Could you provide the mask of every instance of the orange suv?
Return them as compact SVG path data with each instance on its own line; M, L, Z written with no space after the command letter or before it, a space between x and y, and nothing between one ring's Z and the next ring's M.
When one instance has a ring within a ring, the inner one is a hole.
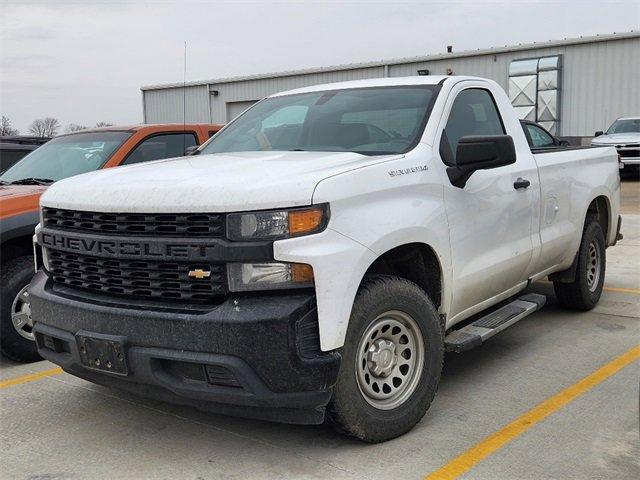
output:
M0 339L2 354L15 361L33 361L39 359L34 342L27 286L33 275L32 235L39 220L38 214L39 198L49 184L61 179L99 169L182 156L204 142L220 129L221 125L197 124L143 125L128 127L113 127L90 129L56 137L28 155L0 175L0 239L1 243L0 260Z

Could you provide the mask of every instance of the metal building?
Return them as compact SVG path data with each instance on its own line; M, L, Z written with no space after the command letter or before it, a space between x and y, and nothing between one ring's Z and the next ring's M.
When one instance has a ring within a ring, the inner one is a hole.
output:
M640 32L630 32L460 52L276 73L141 87L144 123L183 122L183 111L187 122L226 123L257 101L273 93L310 85L357 79L434 74L474 75L493 79L504 87L521 117L539 121L557 134L567 137L589 137L597 130L603 130L615 119L622 116L640 115Z

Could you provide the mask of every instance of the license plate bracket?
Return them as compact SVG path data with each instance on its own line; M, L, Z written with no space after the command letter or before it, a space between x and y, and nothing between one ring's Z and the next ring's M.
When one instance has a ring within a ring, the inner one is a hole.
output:
M91 369L121 375L128 375L128 369L125 346L126 342L126 337L101 334L83 331L79 331L75 336L77 346L81 361L84 366Z

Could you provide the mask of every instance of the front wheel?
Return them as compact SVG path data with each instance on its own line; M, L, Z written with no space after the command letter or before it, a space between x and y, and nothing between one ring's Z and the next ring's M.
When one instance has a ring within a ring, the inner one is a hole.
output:
M426 413L436 392L442 368L443 356L443 335L436 309L424 291L411 282L401 278L389 276L375 276L366 280L356 297L342 354L342 363L332 399L327 410L328 418L342 431L368 442L375 443L392 439L409 431Z
M559 304L564 307L580 310L589 310L595 307L601 296L605 278L606 259L604 234L601 225L592 217L588 217L585 226L578 254L575 279L570 283L554 282L554 288Z
M20 362L33 362L41 359L37 352L34 336L32 329L33 325L30 309L30 301L27 288L34 273L33 256L27 255L12 259L2 264L1 283L0 324L0 341L2 354L12 360Z

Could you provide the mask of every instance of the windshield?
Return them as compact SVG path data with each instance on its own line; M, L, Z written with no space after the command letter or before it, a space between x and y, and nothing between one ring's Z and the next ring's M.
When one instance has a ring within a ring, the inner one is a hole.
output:
M10 168L0 176L0 181L11 183L17 181L34 179L32 183L47 183L83 173L99 169L125 140L131 136L131 132L105 131L101 132L91 132L68 135L55 138L32 152Z
M438 86L414 86L365 88L325 91L268 98L260 102L239 117L202 148L203 154L251 151L317 151L340 152L351 151L367 155L375 155L406 152L418 142L437 92Z
M608 134L631 133L640 133L640 118L638 119L630 119L616 120L610 127L606 133Z

